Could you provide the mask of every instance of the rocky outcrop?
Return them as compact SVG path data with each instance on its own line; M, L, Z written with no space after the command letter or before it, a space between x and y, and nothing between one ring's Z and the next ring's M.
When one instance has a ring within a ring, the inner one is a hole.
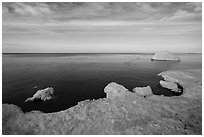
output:
M159 52L155 53L155 54L151 59L151 60L158 61L180 61L180 58L167 51L161 51L163 52Z
M178 92L178 93L182 92L180 88L179 90L177 83L173 82L165 81L161 80L160 83L161 86L165 88L169 89L174 92Z
M106 93L106 98L112 99L113 98L117 97L121 97L128 92L128 88L127 90L125 87L114 82L113 82L109 84L104 88L104 92Z
M152 94L152 90L150 86L146 86L148 87L135 87L133 90L134 93L139 96L146 97L153 95Z
M38 90L33 96L25 100L25 102L29 101L33 101L37 100L46 101L52 99L52 97L54 93L54 89L51 87L46 88L41 90Z
M20 108L14 105L6 104L2 104L2 134L45 134L49 135L69 134L86 134L84 135L93 134L108 134L112 135L123 134L144 134L148 135L159 134L171 135L186 134L202 134L202 98L189 98L189 96L182 95L178 97L166 97L153 95L145 99L137 96L136 94L128 91L128 89L116 83L110 83L105 87L104 92L106 92L107 96L106 98L95 100L88 100L80 102L75 106L63 111L52 113L44 113L37 111L23 113ZM202 84L201 77L201 71L195 70L189 71L169 71L159 74L167 79L175 80L183 85L185 89L197 93L201 91L196 87L192 88L190 84L196 85L196 83L200 85ZM183 78L180 78L182 74Z

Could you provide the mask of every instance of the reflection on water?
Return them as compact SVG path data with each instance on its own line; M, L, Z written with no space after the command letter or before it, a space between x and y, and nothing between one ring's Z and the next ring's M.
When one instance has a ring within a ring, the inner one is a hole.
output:
M201 54L180 54L181 62L150 61L152 55L144 54L3 54L2 62L3 72L3 80L2 84L3 90L3 103L12 103L21 107L23 111L40 110L44 112L52 112L66 109L77 104L77 102L87 99L97 99L106 96L102 89L109 83L113 81L123 85L130 90L137 86L145 86L150 85L152 88L155 94L161 94L163 90L159 85L159 80L162 78L157 76L157 74L163 71L173 69L187 69L200 68L202 67ZM24 100L34 94L38 89L42 89L49 86L53 87L55 91L55 95L54 99L43 103L32 103L34 102L25 103ZM171 94L167 91L162 93L165 94Z

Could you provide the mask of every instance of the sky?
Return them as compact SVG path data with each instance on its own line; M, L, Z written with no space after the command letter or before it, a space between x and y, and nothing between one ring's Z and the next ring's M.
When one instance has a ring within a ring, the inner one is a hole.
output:
M167 50L171 52L202 52L202 3L196 2L187 3L181 2L176 2L172 3L166 2L154 2L150 3L140 2L94 2L77 3L65 2L48 3L36 2L20 3L2 2L2 52L5 53L124 53L147 52L154 52L163 50Z

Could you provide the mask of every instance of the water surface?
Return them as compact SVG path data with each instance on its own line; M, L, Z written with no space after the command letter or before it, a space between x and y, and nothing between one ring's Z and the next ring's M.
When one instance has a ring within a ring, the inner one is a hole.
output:
M163 94L167 96L173 96L170 92L159 86L159 82L162 78L157 76L157 74L163 71L175 69L178 70L200 68L202 67L202 54L178 54L182 61L181 62L151 61L152 54L3 54L2 61L2 75L3 79L2 84L2 93L3 103L10 103L15 104L21 107L23 111L40 110L44 112L54 112L66 109L75 105L80 101L87 99L96 99L105 97L105 94L103 90L106 85L111 82L115 82L124 86L130 90L138 86L145 86L149 85L152 87L154 94ZM24 102L27 98L32 96L37 90L45 88L50 86L53 87L55 91L55 95L52 100L45 102Z

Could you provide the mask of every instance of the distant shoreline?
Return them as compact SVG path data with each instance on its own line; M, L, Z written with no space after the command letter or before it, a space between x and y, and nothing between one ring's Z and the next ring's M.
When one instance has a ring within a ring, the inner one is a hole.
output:
M145 53L140 52L136 53L1 53L4 54L144 54L151 55L155 53ZM201 53L175 53L171 52L174 54L203 54Z

